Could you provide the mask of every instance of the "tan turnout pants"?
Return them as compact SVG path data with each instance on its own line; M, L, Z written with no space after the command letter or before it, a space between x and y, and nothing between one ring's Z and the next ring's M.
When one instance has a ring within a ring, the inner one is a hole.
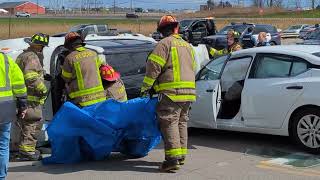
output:
M42 108L39 104L39 106L32 106L28 107L26 115L24 119L20 119L18 122L21 129L21 137L19 145L19 150L20 152L29 153L34 153L36 149L37 139L38 135L41 130L42 124Z
M188 137L187 126L187 122L189 119L189 111L191 102L174 102L165 95L160 95L160 100L157 109L158 120L160 125L160 129L162 133L163 138L165 147L165 160L174 160L178 159L183 158L187 155L187 143Z

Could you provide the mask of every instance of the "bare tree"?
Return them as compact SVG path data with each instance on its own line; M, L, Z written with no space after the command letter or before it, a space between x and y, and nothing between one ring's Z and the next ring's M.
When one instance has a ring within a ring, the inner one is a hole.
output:
M313 0L311 1L312 5L312 9L315 9L315 0Z

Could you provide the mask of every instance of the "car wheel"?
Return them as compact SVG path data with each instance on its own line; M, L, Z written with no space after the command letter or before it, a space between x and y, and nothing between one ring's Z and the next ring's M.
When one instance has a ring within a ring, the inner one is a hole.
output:
M278 45L276 43L272 41L271 43L270 41L270 45L273 46Z
M291 119L291 123L290 136L294 142L307 151L314 154L319 154L320 152L320 113L319 109L315 108L306 108L294 114Z

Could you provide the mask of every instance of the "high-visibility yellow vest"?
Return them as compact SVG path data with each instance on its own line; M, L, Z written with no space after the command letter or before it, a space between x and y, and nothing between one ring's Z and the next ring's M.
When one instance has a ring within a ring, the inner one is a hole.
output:
M26 97L27 95L27 90L26 88L23 74L19 67L11 58L4 54L0 53L0 110L1 108L0 115L0 123L8 119L15 117L16 113L16 104L15 97L19 98Z

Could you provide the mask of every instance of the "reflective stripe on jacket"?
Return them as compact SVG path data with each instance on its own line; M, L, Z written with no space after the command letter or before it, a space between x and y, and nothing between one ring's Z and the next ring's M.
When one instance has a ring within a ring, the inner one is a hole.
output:
M27 88L27 99L29 104L34 106L43 105L47 95L47 87L45 86L44 79L44 71L42 63L42 59L40 59L36 52L29 47L29 48L22 53L18 56L16 61L23 73Z
M16 97L18 100L18 108L22 108L26 107L26 98L27 90L26 88L24 79L23 74L17 64L9 57L1 53L0 54L0 110L1 108L0 115L0 125L1 123L5 123L9 120L12 120L16 115Z
M68 85L68 90L69 96L75 104L77 104L83 107L91 105L106 100L106 99L99 70L101 63L97 55L94 51L87 49L83 47L79 47L74 51L67 55L67 56L62 67L62 77Z
M228 48L223 49L221 50L217 50L214 48L210 48L209 52L212 57L216 58L220 56L226 55L239 50L243 48L242 47L239 43L236 43L234 44Z
M119 80L112 82L104 82L104 87L107 99L114 99L118 101L123 102L127 101L127 96L125 86L122 80L120 78Z
M194 101L196 100L195 81L195 74L196 62L194 56L194 51L190 44L185 41L178 35L173 35L166 38L159 42L153 52L149 55L146 67L146 74L143 83L141 91L143 92L148 90L153 87L157 93L166 94L173 102L183 102Z

